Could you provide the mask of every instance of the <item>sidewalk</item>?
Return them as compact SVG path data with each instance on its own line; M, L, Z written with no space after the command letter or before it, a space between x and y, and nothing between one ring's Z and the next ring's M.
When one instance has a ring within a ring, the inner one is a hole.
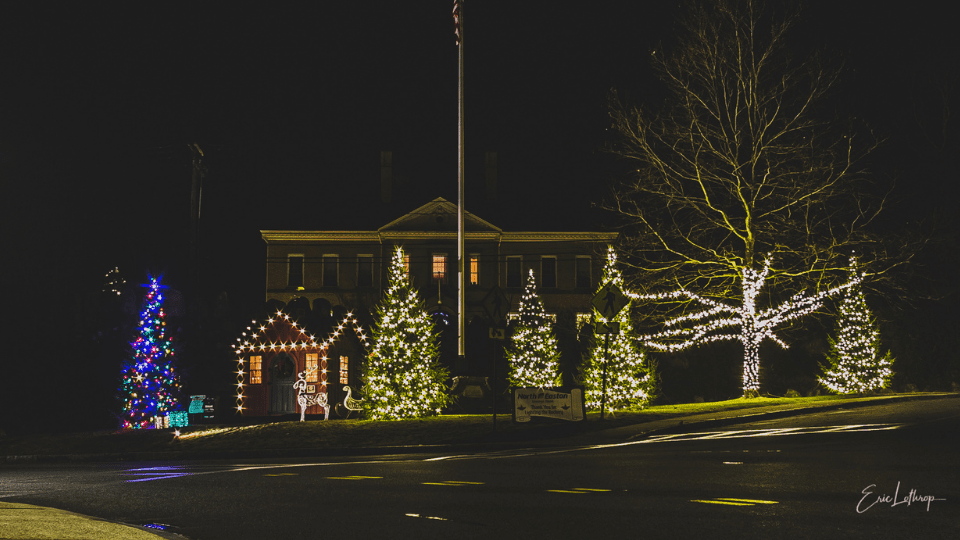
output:
M141 528L102 520L57 509L18 503L0 502L0 540L28 540L39 539L62 540L153 540L175 537L153 533Z

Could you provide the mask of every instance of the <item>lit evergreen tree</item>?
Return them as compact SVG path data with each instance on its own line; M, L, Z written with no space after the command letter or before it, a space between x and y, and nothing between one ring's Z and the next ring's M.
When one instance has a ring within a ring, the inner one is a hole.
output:
M881 356L880 339L876 322L868 308L861 286L858 284L846 290L841 303L835 331L837 337L829 336L830 349L826 358L828 365L824 366L824 374L820 379L821 383L833 391L844 394L861 393L882 389L888 385L893 374L891 367L893 360L890 350ZM854 263L851 273L855 277L856 267Z
M612 410L620 409L633 405L642 406L653 399L656 382L654 371L643 351L637 347L633 335L628 304L611 322L619 323L621 332L610 336L606 362L607 362L606 407ZM596 335L594 345L587 363L584 367L582 377L586 392L585 403L588 408L600 408L603 390L603 370L605 359L604 351L606 336ZM607 259L598 291L610 283L617 285L621 290L625 290L621 272L616 266L617 256L612 246L608 246ZM594 315L597 322L608 322L601 314L595 311Z
M389 285L385 296L378 307L374 326L372 330L374 344L372 352L362 367L361 377L365 384L363 406L372 419L401 419L439 414L449 400L445 384L449 375L446 369L440 365L438 337L434 329L434 324L416 290L409 282L402 248L397 247L389 269Z
M150 289L145 298L138 325L139 335L131 345L133 349L132 359L125 363L120 388L123 405L122 427L138 429L153 427L155 418L177 410L180 385L174 366L174 350L171 339L167 334L161 287L157 278L151 278Z
M515 388L529 387L544 388L560 385L560 375L558 370L559 352L557 341L540 299L536 292L536 284L533 271L531 268L520 305L519 320L513 331L510 344L506 349L506 357L509 364L509 381Z

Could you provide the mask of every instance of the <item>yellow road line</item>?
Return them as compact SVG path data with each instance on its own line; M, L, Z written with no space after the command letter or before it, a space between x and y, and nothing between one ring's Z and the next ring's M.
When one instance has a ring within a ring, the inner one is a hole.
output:
M547 490L547 492L560 493L582 494L588 493L586 491L566 490Z
M381 479L384 477L374 476L344 476L340 477L327 477L327 479L352 480L376 479Z
M611 491L610 489L588 488L572 488L575 490L587 492L607 492Z
M778 501L758 500L747 499L731 498L718 498L718 500L725 501L739 502L757 504L778 504Z

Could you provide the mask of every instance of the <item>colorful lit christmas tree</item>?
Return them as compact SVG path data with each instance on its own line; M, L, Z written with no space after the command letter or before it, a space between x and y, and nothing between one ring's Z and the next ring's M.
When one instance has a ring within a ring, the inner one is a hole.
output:
M594 313L595 320L604 323L610 322L619 323L619 333L608 336L597 335L588 362L584 367L582 377L586 392L585 403L588 408L600 408L603 391L603 368L606 361L606 407L610 410L622 409L632 405L641 407L652 399L656 383L654 370L648 363L643 351L636 346L629 314L629 304L611 321L607 321L598 311ZM611 282L618 286L621 290L625 290L622 274L616 265L617 257L613 247L609 246L602 279L598 291Z
M506 357L509 367L508 378L512 386L519 388L545 388L559 385L561 377L558 370L559 352L557 341L552 330L552 325L547 316L541 301L536 292L536 284L533 271L531 268L520 304L519 320L514 328L510 343L506 350Z
M831 390L842 394L861 393L883 389L888 385L893 375L891 368L893 359L889 350L881 356L880 349L880 340L876 322L867 306L862 289L858 280L858 284L846 290L840 305L839 315L836 324L836 337L829 336L830 349L827 355L827 364L819 381ZM855 264L851 272L855 279L856 269Z
M449 376L447 370L440 365L438 337L434 329L434 324L416 290L409 282L402 248L397 247L390 266L388 290L378 309L373 330L374 344L372 352L362 368L361 377L365 384L363 406L372 419L399 419L439 414L448 401L445 382Z
M123 405L122 427L138 429L152 427L155 419L178 409L179 380L174 367L174 350L171 338L167 335L162 293L158 278L151 278L150 289L145 298L138 325L140 335L131 345L133 349L132 359L125 364L120 389Z

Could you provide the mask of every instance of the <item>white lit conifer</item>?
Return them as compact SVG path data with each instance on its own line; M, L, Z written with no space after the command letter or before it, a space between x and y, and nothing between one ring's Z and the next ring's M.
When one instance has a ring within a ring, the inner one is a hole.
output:
M560 375L558 370L559 352L557 341L552 330L552 325L547 316L542 303L536 292L536 284L533 270L530 270L527 282L520 304L519 320L514 328L510 343L506 350L506 356L509 366L509 381L516 388L544 388L556 386L560 383Z
M372 331L374 342L373 350L363 367L361 377L365 384L363 406L372 419L401 419L439 414L448 401L445 383L449 372L439 364L439 345L433 322L415 288L410 285L404 262L403 249L397 247L389 269L389 287L377 311L375 324Z
M879 334L876 323L867 305L862 289L859 284L846 290L839 307L839 315L836 322L835 337L829 337L830 349L826 356L828 364L820 381L831 390L842 394L857 393L879 390L887 386L893 374L891 368L893 359L889 351L881 355Z
M631 405L643 405L652 399L655 382L653 371L647 362L644 352L637 347L633 337L628 305L610 322L619 323L620 332L609 336L609 343L607 347L607 336L597 335L588 362L583 371L583 380L586 392L585 403L588 408L600 408L603 391L603 367L606 360L606 407L610 410L621 409ZM598 291L610 283L617 285L621 290L625 290L622 274L616 265L618 257L612 246L609 246L602 279ZM602 315L595 311L594 316L597 322L608 322Z

